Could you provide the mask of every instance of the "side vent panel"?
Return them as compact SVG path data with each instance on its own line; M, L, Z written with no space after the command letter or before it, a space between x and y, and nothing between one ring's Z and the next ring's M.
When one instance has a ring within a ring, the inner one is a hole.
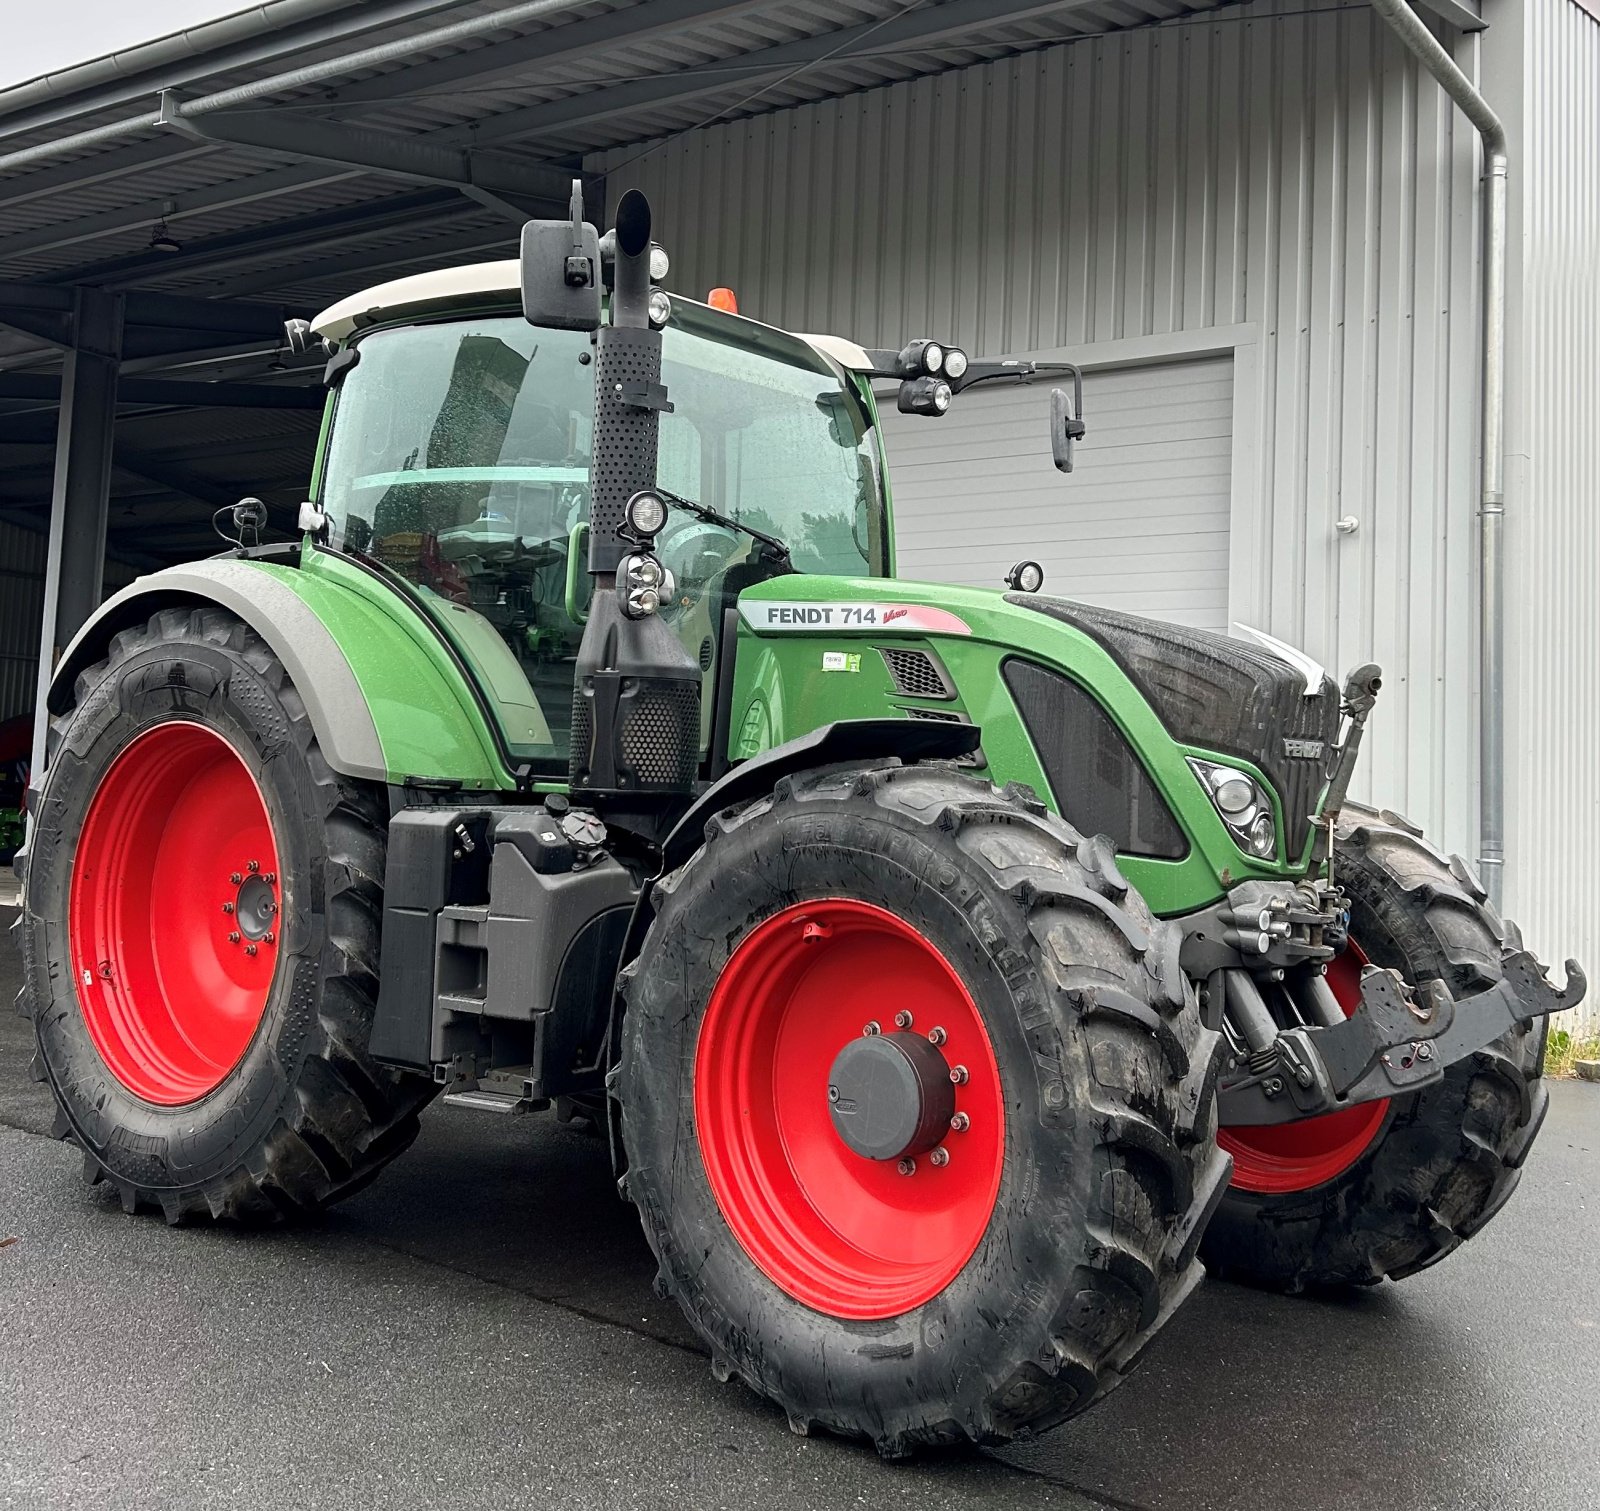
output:
M952 702L956 697L956 690L944 668L934 656L920 649L900 647L878 647L899 696Z

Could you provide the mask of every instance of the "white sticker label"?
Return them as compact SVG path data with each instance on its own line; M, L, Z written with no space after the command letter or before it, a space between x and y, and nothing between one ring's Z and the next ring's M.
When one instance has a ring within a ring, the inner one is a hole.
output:
M822 671L827 672L859 672L861 663L860 653L849 653L838 651L824 651L822 658Z
M739 611L744 622L759 633L849 632L971 634L969 626L954 613L929 605L878 603L740 601Z

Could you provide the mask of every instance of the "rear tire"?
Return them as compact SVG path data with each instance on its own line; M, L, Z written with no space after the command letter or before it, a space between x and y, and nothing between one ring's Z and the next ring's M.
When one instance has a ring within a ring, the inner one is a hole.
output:
M114 638L107 658L78 677L74 708L53 724L46 793L29 851L23 924L24 984L18 1008L36 1024L38 1072L58 1098L57 1133L83 1146L85 1178L113 1184L126 1211L155 1206L173 1223L194 1215L262 1221L319 1208L359 1188L417 1135L416 1114L434 1092L430 1080L380 1067L366 1054L376 996L385 840L382 791L328 770L300 697L272 652L242 622L214 608L168 609ZM229 834L208 846L204 836L260 797L248 847ZM197 798L200 769L214 769L223 797ZM265 886L273 889L258 918L245 916ZM250 873L258 848L273 859ZM236 1021L219 1025L223 1000Z
M1448 1068L1442 1081L1391 1102L1387 1117L1360 1158L1336 1177L1301 1191L1262 1193L1230 1187L1202 1243L1202 1257L1213 1274L1282 1292L1343 1288L1404 1278L1439 1261L1484 1227L1508 1201L1547 1109L1548 1093L1542 1082L1546 1022L1533 1027L1515 1030ZM1440 979L1460 998L1498 983L1502 949L1521 947L1515 925L1501 921L1466 863L1440 855L1402 818L1351 803L1341 813L1334 874L1351 899L1351 937L1375 964L1397 970L1411 984Z
M657 916L625 980L624 1051L618 1091L629 1166L627 1187L661 1267L657 1286L676 1297L710 1350L719 1379L735 1374L786 1410L792 1429L867 1437L889 1458L931 1443L998 1443L1080 1412L1120 1380L1146 1342L1197 1281L1196 1244L1230 1167L1214 1142L1217 1037L1202 1026L1172 926L1155 920L1121 875L1106 841L1080 837L1022 788L999 790L949 768L886 763L783 778L772 795L712 819L705 847L657 888ZM923 1153L903 1177L892 1155L863 1156L829 1125L830 1055L861 1040L864 1019L890 1035L899 1009L912 1011L916 1036L949 1024L947 1050L971 1066L956 1105L973 1108L969 1130L947 1134L949 1164ZM756 1160L743 1205L728 1167ZM855 928L869 931L867 948L837 956ZM968 1196L946 1183L973 1174Z

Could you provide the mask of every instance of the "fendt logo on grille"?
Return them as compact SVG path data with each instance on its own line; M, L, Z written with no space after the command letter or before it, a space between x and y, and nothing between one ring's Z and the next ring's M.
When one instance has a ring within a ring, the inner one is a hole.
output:
M1286 737L1283 742L1286 757L1297 758L1322 759L1326 749L1325 742L1318 740Z

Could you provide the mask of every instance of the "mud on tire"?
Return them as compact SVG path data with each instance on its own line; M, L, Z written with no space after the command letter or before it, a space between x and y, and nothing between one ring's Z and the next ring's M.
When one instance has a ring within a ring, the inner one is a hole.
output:
M1547 1110L1548 1094L1542 1080L1546 1025L1517 1029L1449 1068L1441 1082L1392 1101L1386 1122L1358 1161L1336 1178L1305 1191L1273 1195L1229 1189L1203 1241L1202 1255L1209 1269L1229 1278L1284 1292L1345 1287L1403 1278L1439 1261L1484 1227L1508 1201ZM1442 981L1460 998L1498 983L1502 949L1522 947L1516 925L1500 919L1468 865L1437 853L1413 826L1395 815L1348 802L1339 825L1334 873L1352 902L1351 935L1376 965L1397 969L1408 982Z
M321 1207L360 1187L416 1137L416 1114L434 1092L430 1081L377 1066L366 1054L376 996L385 833L382 791L334 775L321 756L301 698L269 649L243 623L218 609L170 608L113 638L107 658L78 676L74 707L51 725L47 788L29 852L22 930L25 981L17 1006L37 1030L35 1076L49 1081L58 1103L56 1133L83 1146L85 1178L113 1184L126 1211L158 1207L172 1223L194 1215L262 1221ZM182 1106L160 1106L134 1095L110 1070L89 1035L70 959L67 922L74 849L91 800L114 760L142 733L174 719L196 722L224 737L254 776L271 823L282 875L281 948L260 1025L236 1067L209 1094Z
M675 1296L710 1350L718 1377L735 1375L785 1409L793 1429L868 1437L890 1458L930 1443L1002 1442L1078 1413L1119 1381L1150 1337L1200 1277L1196 1244L1230 1167L1214 1140L1218 1037L1202 1026L1192 990L1178 965L1178 931L1154 918L1119 872L1108 843L1079 836L1021 787L1000 790L951 768L887 762L784 777L771 795L713 818L703 850L658 886L655 918L639 958L624 972L624 1049L618 1089L629 1167L626 1184L660 1264L658 1287ZM1006 1135L998 1195L976 1250L942 1292L896 1316L854 1321L805 1306L752 1261L717 1204L698 1142L694 1090L697 1040L710 996L735 949L765 920L796 903L840 896L872 905L913 926L959 975L990 1036L1003 1090Z

